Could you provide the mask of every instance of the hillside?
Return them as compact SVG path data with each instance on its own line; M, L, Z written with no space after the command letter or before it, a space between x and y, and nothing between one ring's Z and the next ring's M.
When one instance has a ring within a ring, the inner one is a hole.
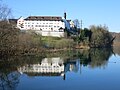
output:
M112 32L111 33L113 37L116 37L114 41L114 46L120 46L120 33Z

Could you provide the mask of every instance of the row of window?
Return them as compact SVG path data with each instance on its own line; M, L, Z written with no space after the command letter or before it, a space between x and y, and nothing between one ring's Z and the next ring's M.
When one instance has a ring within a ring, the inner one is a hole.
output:
M34 68L54 68L52 67L56 68L54 67L58 68L61 66L44 66L40 65L42 66L34 66Z
M53 27L52 25L35 25L35 27ZM24 25L27 27L34 27L34 25ZM59 28L61 26L54 26L54 29L55 28Z
M41 67L36 68L34 67L30 69L32 70L62 70L62 68L58 66L49 67L45 67L41 66ZM28 69L23 69L26 70Z
M40 28L41 32L43 30L54 30L51 28ZM31 29L35 29L33 28L28 28ZM28 29L27 27L26 29Z
M25 24L44 24L42 25L47 24L47 25L50 24L50 25L53 24L61 24L59 23L31 23L27 22L29 23L25 22Z
M62 69L57 68L49 69L37 69L31 68L33 69L28 70L30 69L24 69L22 70L29 71L34 71L47 72L60 72L64 70Z

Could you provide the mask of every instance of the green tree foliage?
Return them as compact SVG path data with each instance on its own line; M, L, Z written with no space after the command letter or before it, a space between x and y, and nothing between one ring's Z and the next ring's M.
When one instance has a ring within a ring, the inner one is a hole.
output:
M91 29L85 28L84 29L80 31L79 38L80 39L76 39L80 41L78 42L82 45L86 45L90 47L98 47L96 48L105 47L111 47L113 43L114 38L112 36L110 32L109 32L107 27L105 26L100 26L102 25L99 26L95 26L93 25L89 28Z
M86 44L88 44L90 41L91 35L91 31L89 29L85 28L82 30L81 31L79 36L80 42L82 42Z
M90 42L90 46L93 47L110 47L112 45L112 41L113 37L112 36L109 32L107 27L105 26L103 26L99 25L101 26L96 26L92 25L90 28L92 34L91 35Z
M81 49L81 47L86 48L90 47L89 46L91 35L91 31L87 28L83 28L85 29L78 30L80 31L79 35L76 35L76 37L73 37L74 41L78 43L76 44L80 46Z

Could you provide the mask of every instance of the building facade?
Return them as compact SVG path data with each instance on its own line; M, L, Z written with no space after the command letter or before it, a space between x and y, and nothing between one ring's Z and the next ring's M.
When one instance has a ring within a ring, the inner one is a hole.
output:
M20 17L17 21L17 27L21 30L26 30L24 31L32 30L36 32L37 33L41 34L43 36L47 36L60 37L64 37L64 34L65 24L62 18L63 17L51 16L30 16L24 19L23 17Z

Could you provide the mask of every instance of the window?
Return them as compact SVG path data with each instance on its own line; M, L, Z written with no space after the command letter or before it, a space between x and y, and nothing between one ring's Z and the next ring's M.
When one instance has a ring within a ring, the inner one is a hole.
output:
M41 27L40 30L42 31Z
M53 31L53 28L51 28L51 31Z

